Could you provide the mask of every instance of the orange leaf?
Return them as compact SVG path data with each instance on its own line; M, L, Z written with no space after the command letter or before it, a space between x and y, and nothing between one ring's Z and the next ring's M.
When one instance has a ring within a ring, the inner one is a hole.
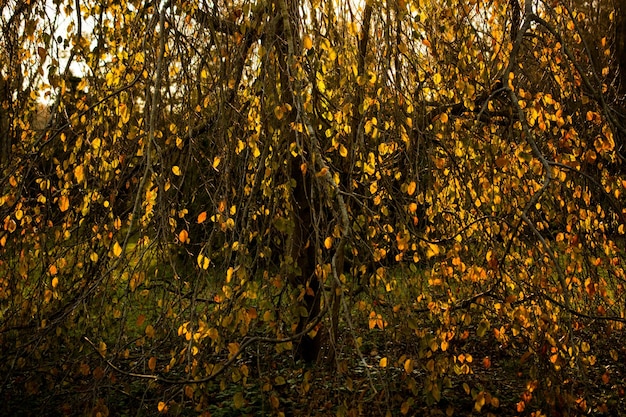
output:
M67 211L69 208L69 200L67 196L66 195L62 195L59 199L58 203L59 205L60 210L63 212Z
M188 238L188 232L184 229L182 230L181 230L178 236L180 241L183 243L187 243L189 239Z
M491 361L489 357L485 357L483 360L483 366L487 369L489 369L491 366Z
M199 224L203 223L206 220L207 216L206 210L198 215L197 222Z

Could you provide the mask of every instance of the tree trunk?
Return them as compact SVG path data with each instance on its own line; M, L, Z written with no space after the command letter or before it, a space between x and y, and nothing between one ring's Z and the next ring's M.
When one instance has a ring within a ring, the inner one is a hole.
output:
M287 252L291 256L293 269L290 280L293 285L306 291L299 309L300 316L296 332L301 333L321 311L321 286L315 271L316 261L316 252L313 244L314 228L311 204L311 175L301 167L305 160L305 155L299 155L291 159L289 176L296 182L292 192L292 209L291 218L294 225ZM278 0L276 6L282 16L276 28L276 42L280 65L280 101L285 104L289 104L294 110L297 106L295 94L299 89L290 72L294 53L300 43L297 27L299 21L298 3L293 0ZM296 356L311 364L319 359L321 348L320 332L314 336L306 335L296 342ZM292 111L284 120L280 129L286 137L286 146L296 142L296 134L291 125L296 121L296 112ZM307 149L300 149L302 153Z

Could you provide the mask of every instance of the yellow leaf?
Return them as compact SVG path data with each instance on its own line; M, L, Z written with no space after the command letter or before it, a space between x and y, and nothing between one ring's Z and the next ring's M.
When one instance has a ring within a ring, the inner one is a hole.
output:
M60 210L63 212L67 211L69 208L69 199L66 195L62 195L59 199L59 202L58 202Z
M274 113L277 119L280 120L284 117L284 108L281 106L276 106L274 110Z
M381 359L379 363L379 366L384 368L385 366L386 368L387 364L388 361L386 357L385 357L381 358Z
M187 243L189 239L188 236L188 232L184 229L182 230L181 230L178 236L181 243Z
M345 158L348 154L348 152L346 148L342 143L339 147L339 152L341 156Z
M94 150L98 150L101 146L101 139L99 138L95 138L91 143L92 147Z
M206 219L207 217L207 213L205 212L203 212L198 215L197 222L199 224L203 223Z
M443 123L447 123L449 119L448 116L448 114L444 112L445 113L442 113L440 117L440 121Z
M440 73L436 73L433 77L433 81L435 85L437 85L441 83L442 79L442 77Z
M412 360L411 359L407 359L404 363L404 369L407 374L409 374L413 372L414 368L414 364Z
M210 262L209 258L208 258L201 254L199 254L197 258L197 262L200 267L205 270L209 268L208 267Z
M229 353L229 357L231 357L239 353L240 347L241 346L237 343L229 343L228 346Z
M411 181L411 182L408 186L407 191L408 195L412 195L415 193L416 189L416 185L415 181Z
M51 283L53 288L56 288L58 285L58 279L59 278L55 277L53 278Z
M233 400L233 402L235 409L241 409L244 405L244 398L242 392L238 392L234 395Z
M181 175L181 171L179 167L177 166L173 166L172 169L172 173L173 171L174 175L179 176Z
M9 233L13 233L16 230L17 226L16 222L12 219L11 219L7 222L9 223L5 223L4 229L9 231ZM6 236L5 234L4 236Z
M130 112L128 106L124 103L120 103L118 109L120 117L121 117L122 123L126 123L129 121L130 117Z
M325 248L329 250L330 249L332 248L333 242L333 238L329 236L325 239L324 244Z
M80 166L75 167L74 171L74 175L78 183L82 183L84 180L84 169L82 165L78 165Z
M157 407L159 412L163 413L167 411L167 406L165 402L161 401L158 403L158 407Z
M214 157L213 163L212 165L214 169L217 169L221 161L221 158L219 156L215 156L217 157Z
M312 39L307 35L305 35L303 39L303 45L306 50L307 50L311 49L313 45L312 43Z
M145 334L150 338L153 338L155 334L155 330L153 326L152 325L148 325L145 330Z
M117 257L119 257L120 256L122 252L122 248L117 241L116 241L113 248L113 254Z

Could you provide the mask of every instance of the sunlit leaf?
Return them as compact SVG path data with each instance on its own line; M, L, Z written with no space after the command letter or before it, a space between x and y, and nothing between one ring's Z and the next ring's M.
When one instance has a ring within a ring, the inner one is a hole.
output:
M303 45L306 50L308 50L312 48L313 44L311 39L310 36L306 35L303 38Z
M65 195L63 195L59 197L58 204L61 211L64 212L68 210L69 208L69 198Z

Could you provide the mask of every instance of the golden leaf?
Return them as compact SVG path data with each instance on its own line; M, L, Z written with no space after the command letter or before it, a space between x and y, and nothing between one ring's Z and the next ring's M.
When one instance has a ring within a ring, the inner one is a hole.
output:
M199 254L197 258L197 262L200 267L205 270L208 269L209 263L210 263L210 259L201 254Z
M179 176L181 175L181 171L179 167L177 166L173 166L172 169L172 173L173 171L174 175Z
M316 175L316 177L321 177L325 176L328 172L328 168L327 167L323 167Z
M91 143L92 147L94 150L98 150L101 146L101 139L99 138L95 138Z
M150 338L153 338L155 335L155 330L153 326L152 325L148 325L145 330L145 334Z
M308 35L305 35L303 39L303 45L306 50L307 50L311 49L313 45L312 40Z
M416 185L415 181L411 181L409 185L408 186L407 191L408 195L412 195L415 193L416 189Z
M118 242L116 241L113 247L113 254L117 257L119 257L120 256L122 252L122 248Z
M229 353L229 357L231 357L239 353L239 344L237 343L229 343L228 346Z
M67 211L69 208L69 199L66 195L62 195L59 199L58 203L59 205L60 210L63 212Z
M75 167L74 171L74 175L78 183L82 183L84 180L84 169L83 165L78 165L80 166Z
M233 267L229 267L227 270L226 282L229 283L231 282L234 270Z
M235 409L239 409L243 407L245 402L244 399L242 392L238 392L234 395L233 400L233 402Z
M284 108L281 106L276 106L274 109L274 113L277 119L280 120L284 117Z

